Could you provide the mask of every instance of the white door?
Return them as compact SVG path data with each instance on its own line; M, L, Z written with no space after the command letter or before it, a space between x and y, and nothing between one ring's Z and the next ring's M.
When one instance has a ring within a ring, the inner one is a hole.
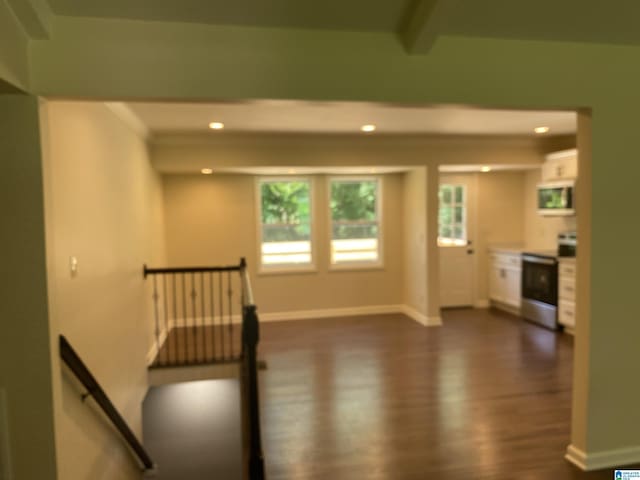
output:
M440 201L439 214L439 246L440 268L440 298L442 307L449 307L472 306L474 302L474 248L471 236L474 205L473 177L469 175L449 175L441 174L439 197Z

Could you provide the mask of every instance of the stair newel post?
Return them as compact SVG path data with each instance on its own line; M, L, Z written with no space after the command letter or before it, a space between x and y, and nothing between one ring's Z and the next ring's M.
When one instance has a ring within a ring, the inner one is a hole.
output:
M244 305L243 310L243 366L246 384L247 406L249 443L248 462L249 480L264 480L264 463L261 440L260 416L258 382L257 353L257 347L259 340L259 324L255 305Z

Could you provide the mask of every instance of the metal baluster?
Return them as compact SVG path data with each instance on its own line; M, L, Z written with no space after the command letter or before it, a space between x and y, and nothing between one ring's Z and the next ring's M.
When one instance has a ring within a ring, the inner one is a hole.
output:
M239 326L240 334L240 350L238 353L238 358L242 358L242 352L244 352L244 343L242 340L242 329L244 312L244 308L249 302L247 299L246 294L244 290L244 282L242 278L246 265L243 257L240 261L240 269L238 273L238 280L240 283L240 328Z
M188 339L186 334L187 330L187 307L186 284L186 276L183 272L182 277L182 286L183 308L183 328L182 326L183 333L184 355L184 359L183 363L188 363Z
M211 360L213 361L215 358L215 313L214 290L214 277L213 272L209 272L210 282L210 301L211 307L210 305L211 321L211 333L212 341L211 339L212 351L212 356Z
M200 331L202 338L202 350L203 354L202 361L205 362L206 360L206 347L205 336L206 332L205 327L205 302L204 277L204 273L200 274L201 283L200 288L201 286L201 321L202 319Z
M224 300L223 291L223 272L219 272L218 279L219 277L219 307L220 317L221 335L220 333L221 339L221 350L222 358L225 358L224 333L224 303L223 298Z
M169 362L169 351L170 347L169 342L169 336L168 307L167 281L166 278L167 276L164 274L162 275L163 283L163 289L164 311L164 327L165 331L164 346L167 348L164 348L164 359L163 363L166 364Z
M197 327L196 322L197 314L196 307L197 293L195 285L195 273L191 273L191 283L192 291L191 289L192 309L192 316L193 314L191 333L192 333L194 348L192 353L193 353L192 363L197 363L198 358L197 339Z
M156 357L151 363L160 363L160 331L159 320L158 299L159 297L157 287L157 278L154 274L153 279L153 296L154 306L155 326L156 348L157 350Z
M171 364L178 364L179 360L178 355L178 337L177 339L178 326L177 322L178 318L178 313L177 286L177 274L172 274L173 294L173 308L174 312L173 319L173 329L172 327L173 335L172 334L173 340L172 342L174 347L173 350L174 357Z
M229 359L233 358L233 321L232 316L233 306L232 308L233 302L232 304L233 291L231 283L231 272L228 270L227 275L228 291L229 313L228 321L229 347Z

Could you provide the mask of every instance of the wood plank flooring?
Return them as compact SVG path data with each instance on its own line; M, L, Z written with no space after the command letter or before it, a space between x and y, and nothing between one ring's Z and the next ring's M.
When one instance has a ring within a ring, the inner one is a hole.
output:
M158 465L157 473L151 478L157 480L207 480L211 479L242 480L242 455L240 386L237 379L188 382L152 387L147 394L143 406L143 425L145 445L151 456Z
M261 373L261 396L264 452L269 480L309 480L540 479L612 479L612 470L584 474L563 459L570 437L571 382L573 345L572 337L548 331L507 314L486 310L452 310L444 312L444 328L425 328L401 314L261 324L260 357L266 360L269 368Z
M241 337L242 327L238 324L226 324L228 325L204 326L200 325L172 328L169 334L163 343L152 365L154 367L170 365L223 363L237 361L241 353Z

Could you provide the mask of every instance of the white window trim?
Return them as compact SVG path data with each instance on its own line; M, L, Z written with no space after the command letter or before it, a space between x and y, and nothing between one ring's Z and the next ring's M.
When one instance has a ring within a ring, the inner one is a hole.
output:
M328 250L328 271L367 270L380 270L384 269L384 244L383 193L383 176L336 175L327 177L326 190L327 226ZM354 181L358 182L369 181L373 181L377 182L376 208L378 227L378 261L357 261L333 263L331 254L333 223L331 207L331 183L334 181Z
M313 176L255 176L255 192L257 244L258 274L261 275L282 274L303 273L313 273L317 272L316 258L316 246L315 209L315 180ZM294 181L305 181L309 183L310 213L310 223L311 263L307 264L284 264L264 265L262 261L262 213L261 190L261 184L268 182L291 182Z

